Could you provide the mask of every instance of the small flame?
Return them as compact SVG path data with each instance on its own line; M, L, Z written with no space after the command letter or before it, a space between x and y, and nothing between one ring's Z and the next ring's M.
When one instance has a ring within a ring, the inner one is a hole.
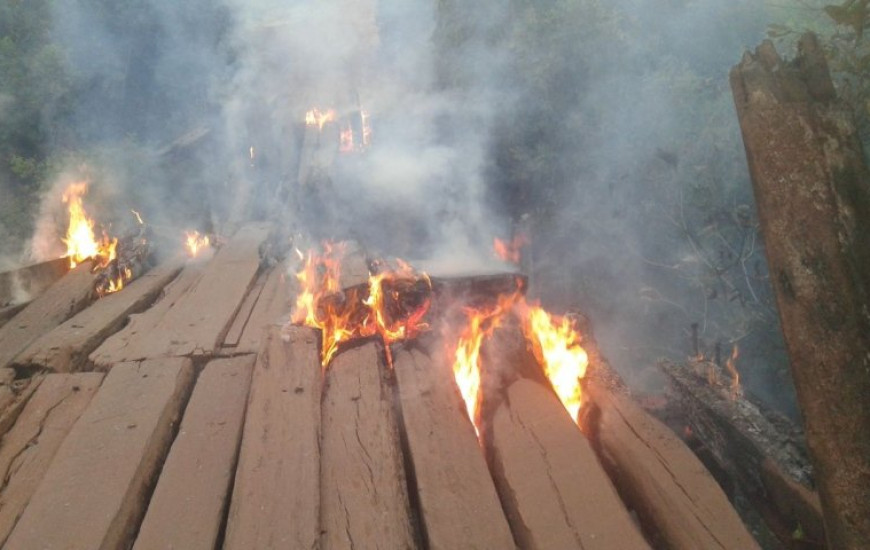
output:
M732 400L736 400L742 393L742 389L740 383L740 377L739 372L736 367L736 363L739 356L739 348L736 342L733 346L731 355L726 362L726 368L731 375L730 394Z
M209 237L206 235L202 235L197 231L189 231L185 233L185 245L187 253L191 258L195 258L205 249L209 248L211 244Z
M325 124L336 120L336 113L332 108L325 111L321 111L316 108L314 108L306 112L305 119L307 126L317 126L319 131L322 131Z
M522 256L522 248L528 244L528 239L524 234L519 233L509 242L496 238L494 239L493 248L497 257L506 262L515 264L519 264Z
M70 258L70 268L74 268L79 264L88 259L95 259L94 269L103 268L116 257L117 239L110 238L104 233L101 240L95 239L94 228L95 222L87 214L84 208L82 197L87 193L88 186L86 182L72 183L64 192L62 197L63 203L68 204L69 222L66 237L63 241L68 247L65 256Z
M340 134L340 152L345 153L353 152L355 150L353 130L349 121L346 121L342 126Z

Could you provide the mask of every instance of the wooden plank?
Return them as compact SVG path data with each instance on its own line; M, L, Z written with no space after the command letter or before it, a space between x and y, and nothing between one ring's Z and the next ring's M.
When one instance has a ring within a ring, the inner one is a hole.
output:
M236 463L255 355L248 355L225 359L217 359L208 363L200 375L185 411L178 435L173 444L162 471L134 546L134 550L174 548L189 550L213 550L216 546L227 506Z
M206 265L200 262L191 262L186 265L178 276L164 289L162 297L153 305L143 313L131 315L129 323L121 331L116 333L104 341L89 357L89 361L98 368L107 370L122 358L128 356L128 348L134 348L138 346L140 340L146 339L168 313L188 291L193 286L199 281Z
M13 426L24 407L43 379L45 375L37 375L27 379L14 380L9 377L10 371L14 379L14 371L10 369L1 369L3 381L0 385L0 436L6 434Z
M26 302L18 304L4 307L0 307L0 328L13 318L20 312L28 306L30 302Z
M322 408L321 464L321 548L380 548L399 549L416 547L411 521L404 468L393 404L392 390L387 384L379 344L372 341L341 352L333 360L327 371Z
M590 401L589 423L584 423L584 431L594 434L600 457L614 477L617 487L642 520L668 547L675 550L714 549L747 550L759 547L714 479L694 454L672 431L649 415L625 396L610 392L597 384L588 384L585 389Z
M56 327L89 305L96 297L93 287L94 278L90 270L90 261L81 264L59 280L11 320L0 328L0 367L7 366L17 354L38 337Z
M73 425L88 405L102 382L103 373L78 373L74 374L53 374L46 376L24 408L13 428L5 435L0 443L0 546L2 546L43 477L58 449Z
M432 550L514 548L514 541L486 464L485 458L448 364L443 361L434 361L417 349L398 349L394 354L394 369L398 383L403 428L407 444L420 506L426 547Z
M173 427L179 417L194 378L190 359L174 358L116 365L105 378L102 386L62 444L5 545L6 550L44 548L91 549L114 549L128 547L144 513L148 492L171 442Z
M523 549L634 549L649 548L637 529L586 439L576 426L552 391L531 380L519 379L508 388L506 397L494 414L490 433L486 434L488 452L494 479L517 542Z
M224 545L226 550L246 550L256 548L317 548L320 532L319 516L321 371L317 331L306 327L288 327L283 333L278 327L269 330L255 365Z
M170 356L212 355L219 347L235 315L257 274L260 266L259 246L269 236L271 225L259 223L245 225L225 246L220 249L206 267L201 277L165 314L150 331L129 340L123 350L110 358L116 362ZM108 358L100 357L99 362L105 364Z
M259 349L267 331L268 326L279 322L290 313L292 307L291 300L291 288L287 278L286 269L282 263L273 268L269 274L259 298L242 333L237 345L234 349L236 353L244 353L255 352Z
M257 278L254 284L248 292L227 332L222 345L229 348L236 348L246 325L254 308L258 301L263 290L267 274L266 272L262 272Z
M106 338L120 329L130 314L140 312L152 304L163 288L177 276L183 265L181 259L174 259L152 270L135 280L120 292L110 294L56 328L38 338L15 358L13 365L17 367L38 369L43 368L59 372L68 372L83 369L86 365L88 355L102 343Z
M68 272L70 263L69 258L59 258L9 271L0 273L0 307L31 300L38 296Z

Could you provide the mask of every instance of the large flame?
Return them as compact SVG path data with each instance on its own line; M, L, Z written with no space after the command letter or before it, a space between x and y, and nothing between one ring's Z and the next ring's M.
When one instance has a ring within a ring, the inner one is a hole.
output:
M551 315L539 306L527 306L527 312L524 318L527 337L535 343L535 354L556 393L573 420L576 422L582 403L581 380L585 376L588 363L587 353L580 344L581 337L573 323L569 318Z
M453 372L456 383L465 402L469 418L472 422L479 436L480 427L480 409L482 400L480 395L481 375L480 351L485 337L489 336L498 327L504 314L512 309L516 303L523 299L519 292L500 296L496 305L490 308L482 309L466 308L467 323L459 337L454 354Z
M402 299L402 289L408 289L419 283L423 284L427 290L432 287L427 275L416 273L408 264L400 261L398 269L385 269L379 273L370 276L366 285L343 290L340 283L341 261L346 252L345 243L324 243L324 252L320 255L311 250L304 257L303 263L297 275L300 289L291 322L320 329L322 333L322 364L325 368L337 352L340 345L353 339L380 335L385 343L389 360L389 344L415 336L428 328L423 319L430 305L428 295L419 303L406 304Z
M74 268L79 264L88 259L94 259L94 269L103 268L116 258L116 251L118 242L116 238L109 238L104 232L101 239L97 240L94 233L94 220L90 218L84 208L83 197L87 192L88 186L86 182L71 183L62 195L63 202L68 205L69 221L66 238L62 239L68 248L65 256L70 258L70 268Z
M453 370L455 379L465 402L469 416L479 434L481 398L480 391L481 372L480 351L484 339L491 335L504 316L509 314L517 316L522 322L524 337L531 343L537 360L571 418L576 422L582 403L581 380L585 375L588 364L587 353L580 344L581 336L569 318L551 315L538 305L528 303L522 295L516 293L500 297L498 305L491 310L467 310L467 324L458 341L454 354Z

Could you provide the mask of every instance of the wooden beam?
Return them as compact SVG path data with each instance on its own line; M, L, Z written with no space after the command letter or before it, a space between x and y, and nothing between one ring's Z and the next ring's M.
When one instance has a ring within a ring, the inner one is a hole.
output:
M276 326L269 330L255 365L224 545L225 550L246 550L256 548L316 548L320 535L319 511L320 507L320 430L321 372L317 331L304 327L289 327L283 332Z
M672 387L673 399L679 403L693 434L709 451L716 464L726 472L739 490L758 508L773 506L782 521L790 523L792 531L800 522L809 537L817 541L824 540L821 515L813 517L813 510L821 513L812 501L812 469L805 447L801 430L787 419L776 413L758 406L745 397L732 398L728 388L713 385L693 366L661 362L658 367L667 375ZM799 505L786 504L784 499L767 497L789 493L794 499L806 499ZM801 484L806 491L793 491L791 484ZM774 525L768 525L776 532L783 532ZM786 530L785 535L790 535L790 530Z
M375 342L371 341L338 353L327 370L322 409L321 464L321 548L325 550L336 548L381 548L400 549L417 547L411 521L404 468L393 404L392 388L386 383L387 374L381 358L382 348Z
M258 298L252 309L236 344L232 349L234 353L256 353L260 348L270 325L277 323L283 318L287 316L291 310L290 286L288 283L285 264L278 264L269 272Z
M398 383L403 432L406 440L410 459L412 483L416 488L422 519L425 546L431 550L465 548L509 549L516 547L485 461L483 452L448 364L444 361L434 361L417 349L407 348L394 351L394 369Z
M586 439L574 423L552 390L530 380L520 378L507 389L505 400L498 406L485 437L493 477L516 540L521 548L534 549L649 549Z
M116 365L105 378L102 386L63 442L4 547L9 550L43 548L117 549L129 546L144 513L149 490L159 470L172 439L172 429L179 417L193 382L193 370L189 359L162 359Z
M44 378L43 374L39 374L27 379L14 380L14 369L0 369L2 376L0 383L0 436L4 435L11 429L30 398ZM10 372L13 378L8 377Z
M795 385L824 514L828 544L832 549L866 549L870 540L870 380L870 193L868 189L870 174L851 111L837 99L822 47L810 32L799 39L797 59L786 64L767 40L752 54L747 53L731 73L731 84L744 142L773 285Z
M120 292L109 294L53 330L40 336L14 359L12 366L29 369L48 369L58 372L76 371L86 367L88 355L93 351L108 337L119 330L131 314L137 313L149 307L167 284L171 282L182 269L182 261L175 259L153 269L135 280Z
M59 280L12 319L0 328L0 367L8 366L15 356L34 340L43 334L53 329L89 305L96 297L93 286L95 278L90 271L91 263L85 261Z
M229 494L237 460L243 422L255 355L248 355L225 359L217 359L208 363L200 375L184 414L178 435L172 445L133 548L139 550L174 548L189 550L212 550L216 547L229 501Z
M237 311L256 277L260 266L259 248L272 231L269 224L247 224L227 244L220 249L206 267L201 276L165 313L148 332L139 332L124 343L122 348L110 353L100 348L96 352L95 363L99 366L106 366L116 362L158 357L183 356L212 356L218 351Z
M668 548L679 550L709 549L748 550L759 547L714 479L688 447L668 428L650 416L627 397L609 390L593 381L585 386L589 401L584 429L593 439L600 458L611 474L620 493L638 514L643 524Z
M69 258L59 258L9 271L0 273L0 310L4 306L32 300L41 294L70 270L70 263Z
M23 409L16 423L0 442L0 516L0 547L5 542L44 475L61 444L98 389L103 379L103 373L80 373L76 374L52 374L45 377Z

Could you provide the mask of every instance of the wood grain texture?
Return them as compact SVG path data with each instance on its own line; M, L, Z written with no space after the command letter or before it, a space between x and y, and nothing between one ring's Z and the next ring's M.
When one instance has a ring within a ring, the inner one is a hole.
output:
M189 359L174 358L116 365L105 378L102 386L63 442L4 547L9 550L54 549L121 549L130 544L145 510L147 493L159 470L172 439L173 426L177 421L192 385L193 370Z
M179 431L164 465L134 546L134 550L174 548L188 550L213 550L219 538L238 453L254 358L254 354L226 359L214 359L206 365L199 377L181 423Z
M86 366L88 355L98 347L107 337L121 329L130 315L142 311L151 305L160 293L180 272L183 265L181 259L174 259L149 271L144 275L133 281L120 292L109 294L56 328L40 336L14 359L13 366L36 369L43 368L59 372L78 371Z
M91 263L88 261L76 267L56 282L14 317L0 328L0 367L8 366L17 354L38 337L53 329L89 305L96 297L94 290L94 276L90 271Z
M44 475L61 444L100 386L103 378L103 373L79 373L75 374L52 374L45 377L23 409L16 423L0 442L0 523L0 547L4 543Z
M270 329L255 365L224 544L226 550L247 550L255 548L317 548L320 531L319 514L321 373L317 332L310 328L293 326L283 332L277 327Z
M506 400L496 409L487 443L494 479L517 542L524 549L582 550L645 549L649 547L634 524L589 444L552 391L533 381L520 378L508 388Z
M321 549L357 548L398 550L416 547L411 522L403 461L393 405L392 389L387 383L379 343L368 342L339 353L327 369L322 411L321 530Z
M452 372L446 363L434 361L417 349L397 350L394 355L394 369L398 384L403 429L409 452L421 510L426 547L433 550L472 549L509 549L514 547L514 542L473 426L468 418L464 402L453 379Z

